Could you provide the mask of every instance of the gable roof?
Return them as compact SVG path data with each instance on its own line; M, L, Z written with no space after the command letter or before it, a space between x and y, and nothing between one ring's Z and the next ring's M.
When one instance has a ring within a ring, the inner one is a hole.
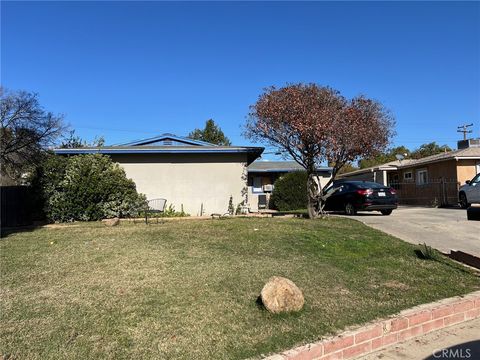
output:
M168 133L165 133L151 138L137 140L130 142L117 145L120 146L168 146L218 146L218 145L198 140L191 139L186 137L183 137Z
M448 152L441 153L433 155L419 159L413 159L411 163L400 166L402 168L414 166L436 162L445 161L455 159L453 160L470 159L480 159L480 147L468 147L470 148L461 149Z
M59 148L53 149L54 153L59 155L100 154L112 155L121 154L200 154L204 155L211 154L227 154L242 153L247 155L247 164L251 163L261 155L264 150L264 147L238 146L221 146L170 134L164 134L159 136L142 140L138 140L121 145L94 147L70 148Z

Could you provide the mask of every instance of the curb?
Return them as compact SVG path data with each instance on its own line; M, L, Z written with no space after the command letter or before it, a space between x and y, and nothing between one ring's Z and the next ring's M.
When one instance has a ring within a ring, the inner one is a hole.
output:
M425 304L403 311L398 314L387 319L377 320L366 325L349 330L332 337L326 338L320 341L302 346L265 358L265 360L337 360L349 359L370 353L400 342L409 339L473 319L480 318L480 290L466 295L444 299L433 303Z

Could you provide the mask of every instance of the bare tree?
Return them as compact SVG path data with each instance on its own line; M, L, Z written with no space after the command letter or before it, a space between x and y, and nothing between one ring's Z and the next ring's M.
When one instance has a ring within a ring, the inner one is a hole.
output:
M6 177L14 181L18 180L19 176L31 166L35 164L41 154L42 149L52 145L59 135L64 131L63 116L53 114L44 110L39 103L37 94L23 91L11 92L0 88L0 156L1 166L0 173L4 183Z
M370 157L385 149L393 132L394 120L388 111L379 103L363 96L359 96L349 100L332 88L300 83L291 85L278 89L274 87L267 88L251 108L245 134L248 138L258 141L264 141L288 155L306 169L308 176L307 190L309 218L315 218L322 211L326 198L325 191L334 180L340 169L346 164L354 161L361 157ZM319 184L316 168L327 162L333 167L331 179L325 184Z

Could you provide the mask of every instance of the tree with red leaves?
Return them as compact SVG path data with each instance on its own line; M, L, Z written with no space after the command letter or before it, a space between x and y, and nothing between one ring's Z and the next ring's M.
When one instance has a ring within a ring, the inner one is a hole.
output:
M267 88L252 107L247 121L245 135L252 140L266 142L284 154L291 157L307 171L308 179L307 185L309 218L316 218L322 211L327 196L325 191L334 180L339 171L345 164L350 163L362 157L371 157L385 149L394 133L394 118L381 103L361 96L346 100L337 90L312 84L299 83L286 86L278 89L274 87ZM316 169L326 162L333 168L331 179L325 184L320 184Z

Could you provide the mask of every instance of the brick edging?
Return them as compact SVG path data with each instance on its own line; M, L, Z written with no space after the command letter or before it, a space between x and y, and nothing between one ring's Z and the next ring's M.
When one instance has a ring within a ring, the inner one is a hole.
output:
M295 348L276 355L269 356L264 360L321 360L348 359L369 353L399 342L456 324L480 317L480 290L466 295L446 299L405 310L390 318L374 321L364 326L349 330L335 336L327 338L317 342Z

